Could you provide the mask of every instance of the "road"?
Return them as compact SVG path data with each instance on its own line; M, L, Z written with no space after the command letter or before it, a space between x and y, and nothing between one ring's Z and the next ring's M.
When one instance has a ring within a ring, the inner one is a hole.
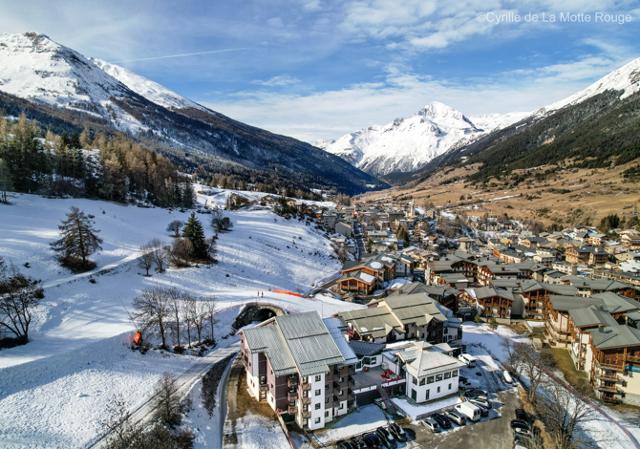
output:
M219 362L229 356L238 353L240 345L239 341L234 341L227 345L218 347L206 355L200 358L196 361L183 373L176 378L176 382L178 394L181 398L186 397L195 382L197 382L214 364ZM130 411L130 423L135 424L142 424L146 422L153 416L155 409L154 396L151 396L143 402ZM88 444L84 446L87 449L98 449L104 445L108 439L114 432L110 431L98 436ZM223 340L221 344L223 345L228 342Z

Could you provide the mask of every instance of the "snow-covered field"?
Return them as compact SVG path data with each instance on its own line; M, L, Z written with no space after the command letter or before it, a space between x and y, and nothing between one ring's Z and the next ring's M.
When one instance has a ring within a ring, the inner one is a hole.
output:
M329 297L305 298L273 293L270 288L306 292L315 279L328 276L339 268L328 240L312 227L296 220L287 221L264 209L229 212L235 228L231 232L222 234L218 241L218 265L177 269L145 278L135 260L139 246L154 238L172 241L165 228L174 219L185 220L189 214L157 208L141 208L100 201L77 199L48 199L31 195L12 195L13 205L0 207L0 254L29 276L43 280L46 295L31 335L32 341L24 346L0 351L0 448L80 448L95 435L106 406L116 394L123 396L133 405L144 401L163 372L183 373L193 362L193 358L150 352L143 356L128 349L129 336L135 328L128 318L133 298L145 288L156 286L174 286L201 296L215 297L219 308L219 335L225 333L242 305L256 301L257 291L265 292L260 301L273 303L292 311L316 310L327 316L341 310L358 307ZM110 270L94 274L95 283L90 283L88 275L74 275L58 266L49 244L57 236L57 225L72 205L94 216L104 242L103 250L94 257L99 269L110 266ZM200 218L209 234L209 216L202 214ZM209 199L200 195L199 202L203 203Z

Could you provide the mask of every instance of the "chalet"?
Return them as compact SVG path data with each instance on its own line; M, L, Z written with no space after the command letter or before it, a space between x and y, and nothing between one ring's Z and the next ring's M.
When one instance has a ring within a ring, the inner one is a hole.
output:
M561 280L562 284L574 286L578 291L578 295L591 296L598 293L611 292L618 293L630 297L636 297L637 292L637 288L628 284L619 281L607 279L596 279L579 276L570 275L562 278Z
M548 307L545 325L545 331L551 344L567 347L575 337L575 318L577 317L579 324L588 321L583 315L594 312L595 309L585 312L579 310L597 306L597 311L606 312L615 321L625 322L627 313L640 311L640 303L628 298L609 292L597 294L591 297L551 295ZM571 312L576 310L574 317L571 316ZM591 320L595 315L591 314Z
M379 343L385 343L403 340L418 339L434 343L438 343L444 340L444 329L447 318L441 311L437 302L421 292L407 295L393 295L377 302L365 309L343 312L337 315L347 324L350 339L361 340Z
M479 287L477 288L468 288L463 291L462 295L462 299L475 306L478 310L481 316L505 319L510 319L511 317L514 296L512 291L507 289L488 287Z
M624 325L611 325L594 329L590 332L591 336L590 345L591 357L587 356L592 360L590 364L589 375L591 383L598 398L611 402L618 402L640 406L640 330Z
M570 244L565 251L565 260L571 264L585 264L593 266L596 265L601 265L607 262L608 258L607 252L602 248L589 245L577 247Z

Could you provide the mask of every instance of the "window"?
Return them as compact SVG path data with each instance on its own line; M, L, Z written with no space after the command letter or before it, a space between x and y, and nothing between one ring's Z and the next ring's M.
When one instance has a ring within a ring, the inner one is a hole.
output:
M417 395L415 390L411 389L411 398L415 401L417 397Z
M417 378L412 376L412 383L415 385L417 385L418 381L417 383Z
M441 388L439 385L437 388L437 393L440 393L441 392Z
M317 410L320 410L321 406L321 404L320 403L316 403L314 407L316 411Z
M340 403L339 408L339 409L343 409L344 407L344 403Z
M451 390L452 389L452 385L450 382L448 385L448 389Z
M456 377L458 376L458 372L456 369L455 371L451 371L453 372L451 373L452 377Z
M451 373L450 372L446 372L445 374L444 372L444 379L449 379L451 377Z
M316 418L315 421L316 424L319 424L321 422L321 418Z
M420 380L419 386L420 384L420 386L424 386L426 381L426 380L427 379L423 378L421 379Z
M321 375L316 375L315 378L315 382L320 382L321 380Z
M326 411L325 413L325 417L327 417L328 419L329 415L329 411Z
M428 400L430 395L430 390L428 389L427 388L425 396L425 400Z
M434 382L434 378L433 376L429 376L427 379L427 383L429 384Z
M437 381L441 381L443 380L443 376L442 374L438 374L435 376L435 380Z
M315 391L315 396L319 396L321 395L321 391L322 390L318 389L316 390Z

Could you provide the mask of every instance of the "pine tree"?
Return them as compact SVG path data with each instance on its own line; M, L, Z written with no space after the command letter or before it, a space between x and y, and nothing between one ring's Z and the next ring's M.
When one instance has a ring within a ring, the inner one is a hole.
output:
M99 231L94 228L93 220L83 212L76 207L72 207L66 218L59 226L61 238L51 244L52 248L59 253L63 264L75 267L79 265L82 269L91 268L92 262L87 258L101 247L102 239L97 234Z
M192 246L191 257L195 259L205 260L209 259L208 245L205 239L205 235L203 227L196 215L193 211L183 229L183 237L189 240Z

